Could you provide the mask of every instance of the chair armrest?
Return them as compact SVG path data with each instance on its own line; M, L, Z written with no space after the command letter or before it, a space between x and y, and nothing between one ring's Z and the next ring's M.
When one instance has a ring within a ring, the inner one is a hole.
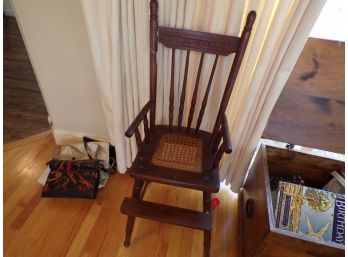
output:
M149 101L141 110L137 116L126 131L125 134L127 137L131 137L135 132L137 128L138 128L140 124L144 119L146 117L147 113L149 110L151 106L151 101Z
M223 113L222 118L222 133L224 149L224 152L228 154L232 152L232 146L229 132L229 128L227 118L225 113Z

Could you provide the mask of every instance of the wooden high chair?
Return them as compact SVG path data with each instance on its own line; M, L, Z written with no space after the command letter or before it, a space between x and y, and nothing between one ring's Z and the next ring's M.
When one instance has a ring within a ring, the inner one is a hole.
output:
M232 36L158 26L158 19L157 15L158 5L157 0L150 0L150 100L141 110L126 132L128 138L135 134L138 152L129 173L135 180L132 197L124 199L120 211L128 216L124 246L129 246L135 218L139 217L197 229L204 231L204 256L209 257L212 225L211 204L211 193L219 192L219 163L223 154L232 152L228 123L225 113L249 39L256 16L255 10L249 13L241 37ZM145 182L155 182L203 191L203 212L174 207L142 200L142 196L146 187L144 186ZM159 125L155 123L157 72L156 56L158 42L162 43L165 47L172 48L172 56L171 77L169 101L169 125ZM236 52L218 111L214 128L211 133L200 129L201 124L218 60L222 56L227 56ZM186 50L186 62L178 116L178 123L173 125L175 53L176 49ZM191 51L201 52L201 56L192 98L186 127L182 126L189 60ZM191 127L199 88L199 84L203 61L206 53L212 54L216 56L205 92L195 128ZM139 125L143 122L145 138L142 142L139 130ZM150 112L150 127L147 116Z

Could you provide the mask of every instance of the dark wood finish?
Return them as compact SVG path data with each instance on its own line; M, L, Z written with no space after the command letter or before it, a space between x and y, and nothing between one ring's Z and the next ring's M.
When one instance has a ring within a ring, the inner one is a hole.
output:
M266 192L259 189L265 187L265 173L264 171L267 167L265 163L265 151L261 148L258 153L255 159L255 164L250 171L247 178L245 185L244 184L243 197L242 216L244 221L243 223L244 227L243 232L244 239L244 243L243 247L245 256L254 256L254 255L267 234L270 232L268 216L268 210L264 207L267 206L267 199ZM249 218L246 212L245 207L245 203L250 199L254 199L254 209L253 218Z
M135 131L136 143L138 148L138 152L140 156L141 155L143 154L143 150L141 136L138 128L136 128Z
M177 127L173 127L172 131L169 133L169 126L161 125L157 125L155 128L157 133L150 138L150 143L144 147L143 155L138 154L130 170L130 175L136 179L146 180L154 182L178 186L209 192L218 192L220 185L218 170L213 168L214 160L214 154L211 154L210 148L208 144L211 134L207 132L201 131L193 136L202 140L203 144L203 164L202 162L203 171L198 173L194 172L186 172L182 170L178 170L154 165L151 160L162 136L168 133L187 136L187 132L177 130ZM193 135L193 130L190 131Z
M145 181L140 195L140 199L143 199L144 197L149 184L151 183L149 181Z
M206 106L210 90L213 79L215 72L216 67L219 56L220 55L216 55L212 69L211 73L206 90L204 96L204 97L202 101L201 108L199 114L199 118L198 116L197 123L195 133L197 133L200 127L204 113Z
M163 43L166 47L171 48L175 48L185 50L191 50L195 51L227 56L232 53L236 52L240 45L240 38L238 37L224 35L204 32L189 30L172 28L164 27L159 27L158 30L159 38L159 42Z
M209 257L210 253L211 239L211 228L209 229L204 230L204 257ZM211 193L205 192L203 192L203 212L209 214L211 214Z
M156 0L151 0L150 5L150 89L150 102L145 105L126 132L126 136L130 137L135 133L138 150L137 155L130 170L130 175L137 181L155 182L165 184L199 190L203 192L203 212L199 212L142 201L137 194L130 199L125 199L120 210L129 215L127 229L125 245L129 245L135 216L204 230L204 256L208 257L210 253L211 237L211 193L218 192L220 186L219 175L219 163L224 153L231 153L232 149L227 120L224 113L243 57L250 34L251 28L256 16L255 12L250 12L247 19L245 28L240 38L231 36L179 29L158 27L157 14L158 5ZM218 121L215 134L219 131L217 138L210 133L199 129L203 118L218 60L220 55L228 55L236 52L230 73L217 117ZM169 125L155 125L156 85L157 67L156 62L157 40L172 49L170 90L169 97ZM191 102L186 129L181 130L185 100L190 50L201 52L201 55ZM175 56L176 49L187 50L184 78L181 92L178 117L178 126L173 126L174 102ZM206 90L205 91L197 121L196 129L191 129L199 87L205 53L211 53L216 55ZM139 125L144 120L145 142L141 141ZM146 115L150 109L150 133L147 132ZM217 151L221 139L223 139L221 146Z
M125 237L124 246L128 247L130 244L130 240L134 225L135 220L135 216L133 215L128 215L127 223L126 228L126 233ZM141 196L142 189L144 184L144 181L139 180L135 180L133 188L132 197L134 199L139 199Z
M232 144L231 142L229 129L228 122L225 112L222 116L222 134L223 138L224 152L228 154L232 152Z
M188 119L187 126L187 130L189 131L191 127L191 125L193 118L195 107L196 102L197 98L198 91L200 78L203 62L204 57L204 53L202 53L201 56L198 70L195 84L194 91L191 101L191 105Z
M208 213L204 213L187 209L169 206L165 206L161 204L156 203L147 201L141 201L137 199L131 198L125 198L121 206L121 212L130 216L137 217L154 220L171 224L178 225L201 230L211 230L212 226L212 216Z
M143 170L143 172L132 173L131 175L133 178L146 179L151 182L162 183L160 184L165 184L187 188L215 193L219 191L219 175L217 171L210 172L209 174L205 174L190 172L179 172L172 169L166 168L161 170L157 168L158 169L152 170Z
M203 192L203 212L207 213L211 213L211 193L205 192Z
M335 243L316 240L300 234L296 234L276 228L274 224L274 210L272 202L269 179L269 174L292 174L295 170L297 173L296 167L300 169L300 173L306 182L314 183L312 186L320 186L316 182L322 183L324 170L339 166L344 169L344 163L336 160L308 154L301 153L297 151L283 148L261 145L258 151L254 162L249 171L243 191L243 200L241 222L243 225L243 249L244 257L258 256L267 257L278 257L280 252L285 257L299 256L304 257L319 257L344 256L344 246ZM252 200L254 204L252 209L246 207L247 203ZM316 174L314 169L314 165L318 169ZM307 169L311 171L305 174ZM293 163L299 161L298 165ZM329 177L326 182L330 181Z
M158 28L158 15L157 17L158 5L157 0L151 0L150 3L150 100L151 104L150 117L150 128L151 132L154 132L155 121L156 107L156 100L157 80L157 63L156 59L158 40L157 32Z
M281 174L288 174L295 173L301 176L308 184L308 186L318 187L321 188L333 177L329 174L334 170L344 172L345 168L345 163L339 161L321 157L314 155L310 155L296 151L292 151L285 149L278 148L270 146L267 146L267 150L268 166L272 173Z
M3 109L3 137L4 143L7 143L45 132L50 130L48 119L48 113L30 61L29 57L16 21L14 17L3 16L3 21Z
M178 130L179 128L180 130L183 117L183 113L185 100L186 90L187 78L188 72L189 60L190 52L188 49L187 52L186 59L185 70L183 83L182 90L180 100L179 112L178 117Z
M228 79L226 85L222 100L221 101L220 108L217 116L212 135L212 142L214 142L216 136L220 125L221 115L225 112L236 80L238 73L239 69L241 65L250 36L252 28L256 18L256 11L252 11L248 13L246 24L243 31L241 36L241 40L236 54L234 58L233 62Z
M221 159L224 152L228 154L232 152L232 145L229 132L229 128L227 118L225 114L224 113L221 117L221 125L214 142L212 142L212 153L215 153L218 148L218 151L216 157L215 165L214 166L218 165ZM221 146L219 147L221 140L222 138L223 142Z
M217 151L221 141L223 135L222 128L220 128L218 132L217 136L215 140L215 142L213 142L212 147L212 153L215 153Z
M345 43L320 39L309 38L271 114L268 125L262 137L271 139L339 153L345 153L345 47Z
M145 136L144 140L147 144L149 143L149 139L150 135L149 126L147 116L146 114L144 117L144 132Z
M278 229L274 229L268 234L266 239L267 243L262 251L261 256L278 256L274 254L274 246L278 246L278 250L288 254L285 257L300 256L326 257L330 257L334 256L341 257L345 256L344 253L344 246L339 244L331 243L322 243L318 241L309 239L304 236L300 235L297 237L293 237L293 235L286 231Z
M172 56L171 73L171 79L170 88L169 105L169 128L171 129L173 124L173 120L174 102L174 83L175 65L175 49L172 49Z
M216 167L214 168L218 167L218 166L223 155L225 151L225 149L224 144L221 144L217 151L216 156L215 158L213 167Z
M238 194L237 215L238 215L237 220L238 218L238 228L237 232L239 236L238 237L237 244L239 245L238 250L238 257L243 257L244 255L244 217L243 219L244 214L244 210L243 205L244 201L243 196L243 188L241 188Z
M132 137L132 136L141 123L146 117L147 113L150 109L152 105L152 103L150 100L142 109L135 119L131 124L127 130L126 129L125 135L128 137Z

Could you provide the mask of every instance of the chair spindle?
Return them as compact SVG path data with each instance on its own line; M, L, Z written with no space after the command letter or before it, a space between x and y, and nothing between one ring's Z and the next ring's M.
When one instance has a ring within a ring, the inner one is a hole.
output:
M148 144L150 140L149 138L150 134L149 125L148 120L146 115L145 114L144 121L144 129L145 137L144 141Z
M200 78L202 67L204 56L204 52L202 52L200 60L199 67L196 80L193 96L192 97L190 110L189 114L187 127L187 131L190 131L191 125L193 118L195 106L196 103L198 90Z
M138 147L138 152L141 156L143 152L142 146L142 142L140 133L138 127L135 131L136 143Z
M183 84L182 89L180 100L179 112L178 119L178 130L179 128L180 130L183 117L183 113L185 100L186 89L187 79L188 70L189 62L190 50L187 50L186 60L185 69Z
M171 80L170 89L169 106L169 128L172 129L173 119L174 101L174 83L175 65L175 50L173 47L172 52L172 56L171 73Z
M216 55L215 59L210 76L207 87L205 93L202 103L201 108L197 122L195 133L195 135L198 131L200 127L204 113L206 106L210 90L212 82L214 76L217 63L219 56L220 55Z
M215 153L218 149L220 143L223 135L223 131L222 128L220 128L217 134L216 140L213 142L212 149L212 153Z
M154 132L155 128L155 124L156 102L157 79L157 64L156 59L158 44L158 18L157 14L158 10L158 2L155 0L151 0L150 5L150 50L151 48L150 55L150 99L151 103L150 116L150 126L151 132Z
M214 168L218 167L220 161L224 153L225 149L224 144L221 144L216 155L214 163Z
M219 111L215 123L211 138L211 142L214 142L220 125L222 115L226 110L236 79L244 56L251 33L252 27L256 18L256 11L252 11L248 13L246 24L242 33L240 42L231 67L230 73L228 78L223 96L221 101Z

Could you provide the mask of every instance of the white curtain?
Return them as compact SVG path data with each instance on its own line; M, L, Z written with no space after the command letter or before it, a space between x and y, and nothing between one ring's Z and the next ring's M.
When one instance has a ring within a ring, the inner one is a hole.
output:
M221 165L220 178L231 184L232 191L238 191L243 182L246 170L272 110L293 67L304 46L310 31L325 2L325 0L210 0L159 0L159 25L240 36L249 10L256 10L257 16L249 43L227 110L234 153L224 157ZM116 146L118 170L122 173L130 166L137 150L134 140L125 139L124 133L139 111L149 99L149 0L81 0L84 11L102 99L111 140ZM168 124L170 70L171 64L171 51L159 44L157 56L158 73L156 123ZM220 58L212 86L215 94L209 98L201 128L208 131L212 130L228 74L233 58ZM181 90L186 55L185 51L176 51L175 92L174 124L178 113L178 101ZM187 94L183 124L185 125L199 61L199 53L193 53L190 57L190 65L187 86ZM200 84L201 89L206 87L215 56L207 55L204 62ZM195 114L199 110L204 91L200 89Z

